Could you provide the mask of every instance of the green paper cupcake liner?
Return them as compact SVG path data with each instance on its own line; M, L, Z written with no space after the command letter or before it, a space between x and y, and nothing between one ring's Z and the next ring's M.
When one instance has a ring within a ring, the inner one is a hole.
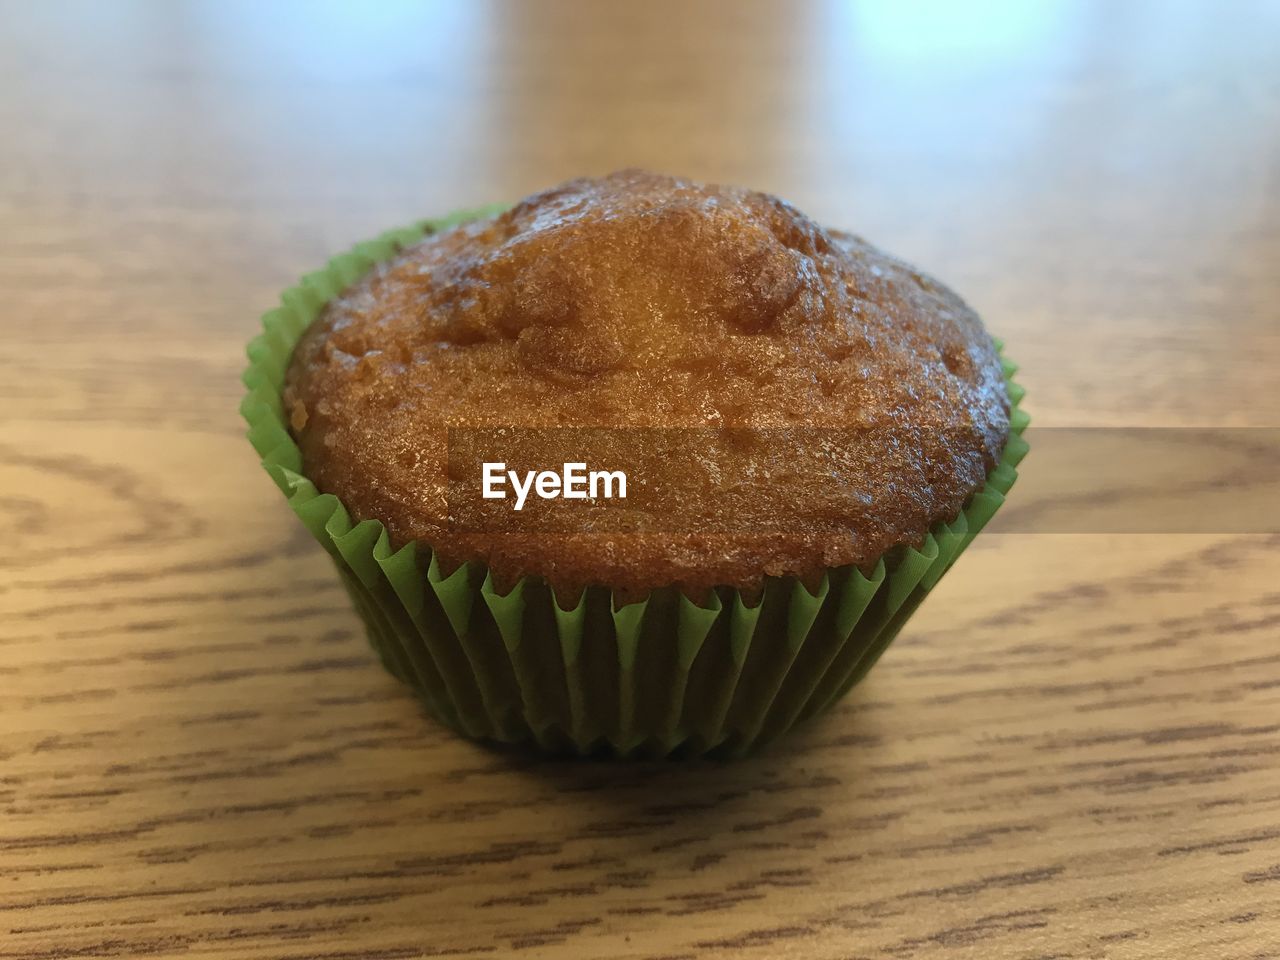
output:
M901 549L878 562L869 577L852 567L830 569L812 594L796 577L769 578L754 603L733 588L718 588L699 604L673 588L655 590L644 600L618 605L607 587L589 587L567 604L538 578L526 577L502 594L482 564L472 563L445 574L428 544L410 543L395 551L381 522L354 522L336 496L321 493L302 473L301 455L287 428L280 395L285 371L298 338L327 302L373 266L429 233L501 210L486 207L392 231L337 257L283 294L281 305L262 317L264 332L249 344L242 413L249 426L247 435L293 510L332 557L375 650L388 671L415 691L432 715L470 738L529 744L558 753L658 756L745 753L831 706L866 674L932 588L1002 505L1028 447L1022 435L1030 418L1018 408L1024 392L1011 378L1017 367L1003 360L1012 409L1011 432L1000 463L954 521L936 524L918 548Z

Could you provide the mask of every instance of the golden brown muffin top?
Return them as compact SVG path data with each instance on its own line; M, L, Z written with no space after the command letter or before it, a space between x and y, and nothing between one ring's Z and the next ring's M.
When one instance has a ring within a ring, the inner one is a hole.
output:
M338 495L355 519L380 519L396 544L418 539L434 548L446 565L483 559L501 584L532 574L565 591L600 583L629 596L668 584L696 593L717 585L756 589L765 575L797 575L812 583L827 568L851 564L867 569L896 546L918 545L935 522L953 519L998 461L1009 429L1009 410L999 358L978 317L950 290L852 235L823 228L772 195L626 170L604 178L575 180L527 199L499 216L430 235L369 272L329 304L302 337L288 370L284 400L307 474L321 490ZM577 526L540 529L512 510L481 530L449 520L448 428L509 427L745 428L758 432L758 443L726 443L709 463L690 442L684 456L645 451L644 430L621 430L592 445L595 454L615 453L638 472L664 478L665 502L626 508L634 529L618 526L619 513L565 506Z

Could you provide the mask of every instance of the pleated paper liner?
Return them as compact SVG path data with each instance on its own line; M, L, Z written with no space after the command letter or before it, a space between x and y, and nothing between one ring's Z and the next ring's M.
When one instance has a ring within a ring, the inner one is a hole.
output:
M303 474L300 451L289 434L280 398L284 375L295 343L326 302L372 267L428 233L495 212L491 207L393 231L335 258L282 295L282 305L263 316L264 332L249 344L243 406L250 440L297 515L332 556L377 654L390 672L413 689L435 717L469 737L512 743L527 742L550 752L656 756L745 753L831 706L867 673L924 598L1002 504L1028 446L1021 435L1029 419L1018 407L1024 391L1010 379L1015 365L1003 361L1012 408L1012 431L1000 463L955 521L936 525L919 548L902 549L879 561L869 577L854 568L831 569L812 594L796 578L769 578L758 601L749 604L736 589L718 588L700 605L673 588L656 590L642 601L617 606L608 588L592 587L565 604L538 578L525 578L503 595L477 562L444 574L427 544L411 543L394 552L382 524L372 520L354 524L336 496L320 493Z

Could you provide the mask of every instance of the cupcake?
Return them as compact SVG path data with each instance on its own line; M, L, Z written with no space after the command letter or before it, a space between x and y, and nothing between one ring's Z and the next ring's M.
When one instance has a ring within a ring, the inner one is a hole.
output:
M332 555L385 666L418 693L432 715L469 736L564 751L655 755L745 752L832 704L866 673L919 603L1004 499L1024 451L1019 389L978 317L948 288L850 234L825 228L769 194L628 171L564 184L506 210L425 222L358 247L286 294L251 347L244 411L252 440L295 511Z

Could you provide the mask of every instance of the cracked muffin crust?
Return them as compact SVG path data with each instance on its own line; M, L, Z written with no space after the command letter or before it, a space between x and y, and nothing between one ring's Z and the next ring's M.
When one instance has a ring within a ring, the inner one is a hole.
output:
M869 567L899 546L918 545L935 522L953 519L998 461L1009 430L1009 408L999 358L977 315L947 288L853 235L825 228L769 194L626 170L603 178L575 180L527 199L501 215L428 236L375 268L327 305L299 342L287 373L284 402L306 471L318 488L338 496L355 519L379 519L397 545L417 539L434 549L446 566L481 559L501 584L531 574L564 591L599 583L629 596L671 584L695 592L721 585L755 591L767 575L794 575L811 582L832 566ZM674 461L635 445L636 431L618 431L615 453L663 480L677 496L631 510L634 527L620 531L616 514L583 509L573 530L532 530L518 513L481 531L449 523L448 429L460 427L746 428L780 441L719 448L714 469L695 453Z

